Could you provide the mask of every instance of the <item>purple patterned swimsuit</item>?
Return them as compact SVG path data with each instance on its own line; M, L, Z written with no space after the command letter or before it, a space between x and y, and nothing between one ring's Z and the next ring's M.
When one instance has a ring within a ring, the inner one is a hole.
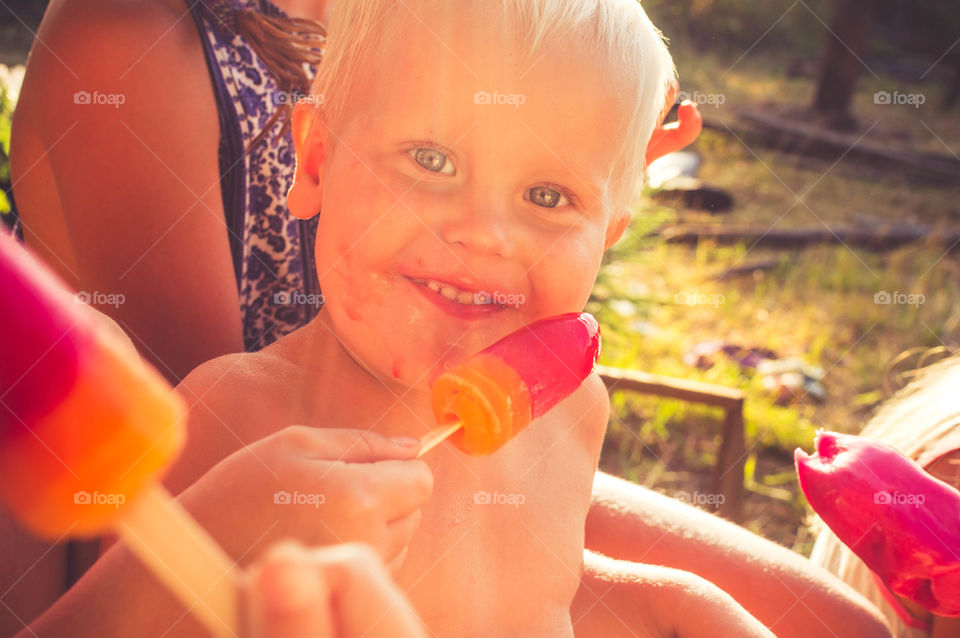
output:
M313 254L316 232L316 218L305 221L294 218L286 208L286 195L294 175L295 159L291 134L276 138L282 125L279 119L264 140L245 155L244 150L261 131L284 98L268 70L242 37L236 34L234 15L237 9L253 9L269 15L285 15L267 0L200 0L190 8L199 29L217 101L220 126L219 158L223 204L240 299L245 349L249 351L260 349L306 323L317 313L322 302Z

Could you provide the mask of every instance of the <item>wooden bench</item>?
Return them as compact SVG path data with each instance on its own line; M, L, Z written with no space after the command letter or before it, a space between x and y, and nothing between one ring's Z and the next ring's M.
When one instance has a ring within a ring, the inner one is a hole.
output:
M724 501L717 510L721 515L736 522L740 522L744 467L746 456L743 414L744 392L722 386L612 367L597 366L596 370L604 382L609 392L620 391L629 391L720 407L725 413L721 444L711 483L711 491L724 496Z

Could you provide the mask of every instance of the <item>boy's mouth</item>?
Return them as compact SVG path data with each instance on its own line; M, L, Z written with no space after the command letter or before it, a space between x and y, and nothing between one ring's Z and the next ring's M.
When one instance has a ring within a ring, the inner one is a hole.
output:
M431 290L452 301L465 305L488 305L496 302L491 300L490 296L483 293L470 290L462 290L450 284L430 279L416 278L412 278L413 282L425 286Z
M422 277L407 276L407 281L433 305L448 315L461 319L474 320L492 316L512 306L517 308L524 299L521 295L509 295L497 292L461 288L448 282Z

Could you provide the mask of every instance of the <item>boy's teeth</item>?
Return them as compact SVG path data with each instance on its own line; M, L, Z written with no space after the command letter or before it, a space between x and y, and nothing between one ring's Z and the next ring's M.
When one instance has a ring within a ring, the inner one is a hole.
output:
M448 284L441 283L433 280L421 279L413 279L413 281L427 286L431 290L440 294L446 298L461 304L476 305L476 295L472 292L466 291L462 291L455 287Z

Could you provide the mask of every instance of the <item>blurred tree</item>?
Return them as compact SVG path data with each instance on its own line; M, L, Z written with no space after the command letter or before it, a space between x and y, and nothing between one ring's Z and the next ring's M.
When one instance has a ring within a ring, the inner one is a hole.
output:
M793 0L765 0L761 3L754 0L643 0L643 6L655 24L663 30L673 43L681 43L680 51L691 48L698 52L730 56L730 62L748 54L760 57L764 54L789 52L790 56L816 56L820 49L818 38L823 28L818 16L827 14L832 0L804 0L803 5Z
M949 109L960 102L960 21L957 14L956 0L926 0L916 3L904 3L900 0L876 0L878 7L875 16L876 23L884 30L884 41L900 59L905 52L917 55L925 59L920 68L925 69L920 75L911 79L919 81L934 80L942 83L944 87L942 106Z
M957 105L960 100L960 61L954 61L954 71L952 80L948 85L943 99L942 106L945 109L949 109Z
M872 0L835 0L832 18L828 30L826 45L821 59L812 110L821 122L830 129L849 130L857 126L850 109L862 63L861 58L867 30L875 4Z

